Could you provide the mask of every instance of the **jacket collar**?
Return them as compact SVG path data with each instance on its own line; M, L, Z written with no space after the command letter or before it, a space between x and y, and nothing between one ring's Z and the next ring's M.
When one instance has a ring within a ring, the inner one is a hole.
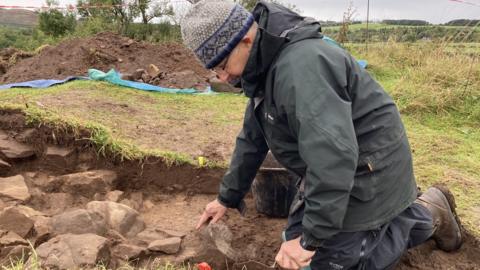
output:
M242 87L246 96L252 98L264 95L264 89L266 75L271 65L279 53L283 48L285 44L314 36L321 36L320 31L320 26L317 22L316 26L306 31L302 30L298 34L290 35L283 37L282 33L288 29L292 29L306 18L280 5L259 1L252 13L258 25L258 30L255 38L243 73L241 77Z

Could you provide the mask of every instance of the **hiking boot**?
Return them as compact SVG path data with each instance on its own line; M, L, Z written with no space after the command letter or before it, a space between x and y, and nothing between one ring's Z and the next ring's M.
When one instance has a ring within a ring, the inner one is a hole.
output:
M418 198L415 202L425 206L430 212L432 216L434 229L432 237L435 241L438 248L444 251L453 251L459 249L462 243L462 237L460 227L456 218L454 197L447 188L441 187L431 187Z

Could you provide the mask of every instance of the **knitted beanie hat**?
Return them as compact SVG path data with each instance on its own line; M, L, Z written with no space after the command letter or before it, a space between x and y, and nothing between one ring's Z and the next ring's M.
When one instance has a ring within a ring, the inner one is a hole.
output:
M251 27L254 21L253 15L241 6L230 1L226 0L201 0L192 7L185 16L181 23L181 27L182 37L186 46L193 50L194 52L207 69L215 67L227 57L242 39Z

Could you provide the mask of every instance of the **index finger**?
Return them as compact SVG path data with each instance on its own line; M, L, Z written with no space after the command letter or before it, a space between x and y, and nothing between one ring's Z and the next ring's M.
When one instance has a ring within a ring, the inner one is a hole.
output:
M210 217L210 215L205 211L204 211L199 221L196 226L196 230L200 229L202 226L202 225L206 223Z

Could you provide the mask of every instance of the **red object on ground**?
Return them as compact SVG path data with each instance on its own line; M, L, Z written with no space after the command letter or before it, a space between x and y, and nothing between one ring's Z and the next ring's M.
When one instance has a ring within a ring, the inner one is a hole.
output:
M212 270L211 266L207 263L206 262L202 262L198 264L197 265L198 269L201 270Z

